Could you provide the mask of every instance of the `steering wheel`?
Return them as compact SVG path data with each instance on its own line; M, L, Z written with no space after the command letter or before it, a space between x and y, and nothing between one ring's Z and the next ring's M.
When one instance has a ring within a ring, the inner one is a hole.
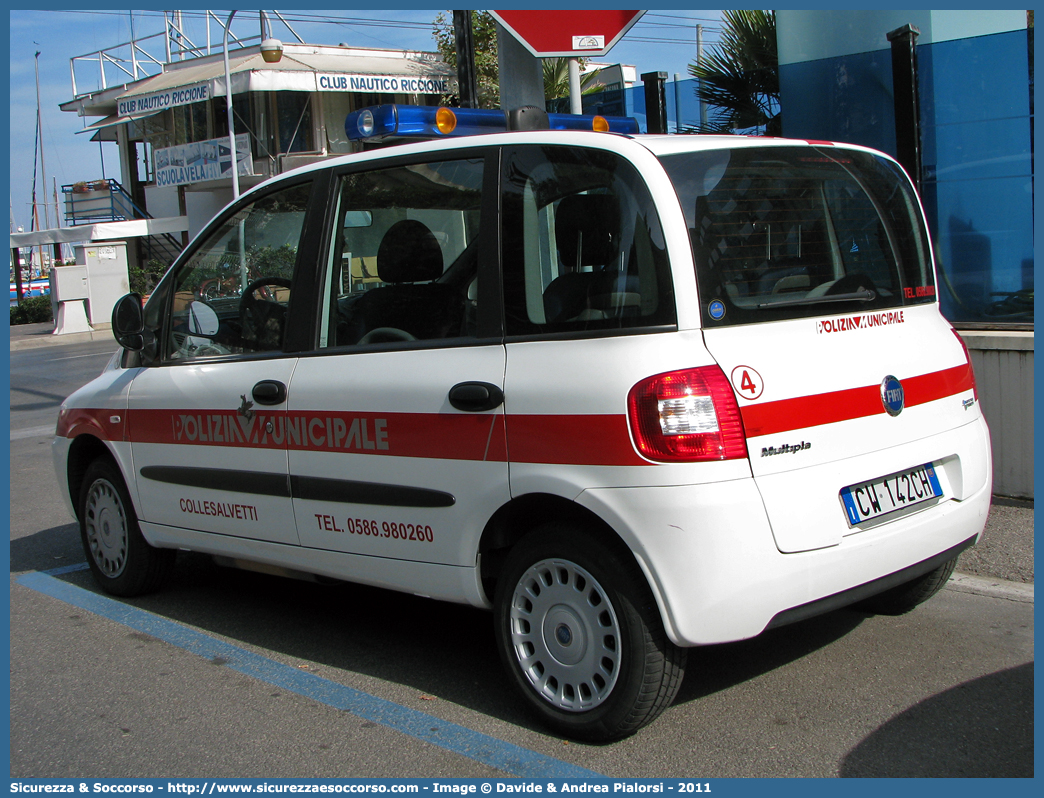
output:
M293 284L289 278L271 276L257 279L248 284L241 295L239 312L244 338L251 342L256 350L266 350L279 348L282 344L283 323L285 320L286 308L283 304L272 299L258 298L257 292L269 286L274 286L290 289ZM264 292L272 297L271 292Z
M389 327L378 327L369 331L361 337L357 343L362 344L398 341L408 342L417 340L415 336L406 331L397 328Z
M215 343L209 343L198 347L189 353L191 357L204 357L225 355L230 353L230 350L219 344Z
M241 296L241 305L258 301L258 299L255 295L258 290L271 286L276 286L290 289L292 286L292 281L288 278L273 276L257 278L249 283L244 290ZM271 298L262 298L261 301L273 303L276 301ZM271 292L264 292L271 297Z

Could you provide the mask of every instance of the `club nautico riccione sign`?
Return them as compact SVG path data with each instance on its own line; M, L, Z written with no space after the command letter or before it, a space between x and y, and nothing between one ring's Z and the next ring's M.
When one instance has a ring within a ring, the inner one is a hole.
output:
M426 94L447 94L452 90L448 76L439 75L417 76L358 74L331 74L317 73L317 85L319 91L333 91L381 93Z
M444 75L426 75L416 76L394 75L315 73L317 91L419 94L447 94L453 91L454 81ZM210 84L204 82L187 86L123 98L118 103L118 115L131 118L153 114L166 109L209 100L214 96Z
M138 96L134 96L123 99L118 102L118 112L120 116L134 117L140 115L150 114L166 109L208 100L211 96L209 84L205 82L190 86L185 86Z

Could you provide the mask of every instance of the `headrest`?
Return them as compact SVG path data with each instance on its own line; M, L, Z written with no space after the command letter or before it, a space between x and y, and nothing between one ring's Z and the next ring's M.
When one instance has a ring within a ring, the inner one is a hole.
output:
M434 280L443 274L443 259L441 247L432 232L422 222L415 220L401 220L390 227L380 243L377 254L377 273L380 280L386 283L408 283Z
M618 253L618 240L620 228L618 203L615 197L607 195L572 195L562 200L556 212L555 231L558 248L563 265L568 268L577 269L586 266L602 266L615 263Z

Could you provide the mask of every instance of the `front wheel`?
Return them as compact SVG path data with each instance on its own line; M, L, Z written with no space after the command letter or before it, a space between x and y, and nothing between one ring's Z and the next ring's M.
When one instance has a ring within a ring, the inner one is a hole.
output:
M176 556L176 550L154 548L142 537L134 509L119 471L109 458L100 458L93 461L86 471L79 498L79 515L81 538L90 569L98 585L109 594L128 597L150 592L158 588L169 574Z
M496 589L495 614L498 646L505 665L527 702L546 723L566 736L593 741L606 741L628 736L656 718L673 701L683 678L686 651L669 642L649 588L629 553L610 551L592 533L563 524L546 525L521 541L510 554Z

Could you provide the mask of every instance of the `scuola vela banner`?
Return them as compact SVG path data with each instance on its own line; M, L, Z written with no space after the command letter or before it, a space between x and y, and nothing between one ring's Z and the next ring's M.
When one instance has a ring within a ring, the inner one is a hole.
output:
M157 186L175 186L222 178L231 176L231 156L228 137L219 138L154 150L155 182ZM253 163L251 155L249 133L236 135L236 147L239 175L253 175Z

